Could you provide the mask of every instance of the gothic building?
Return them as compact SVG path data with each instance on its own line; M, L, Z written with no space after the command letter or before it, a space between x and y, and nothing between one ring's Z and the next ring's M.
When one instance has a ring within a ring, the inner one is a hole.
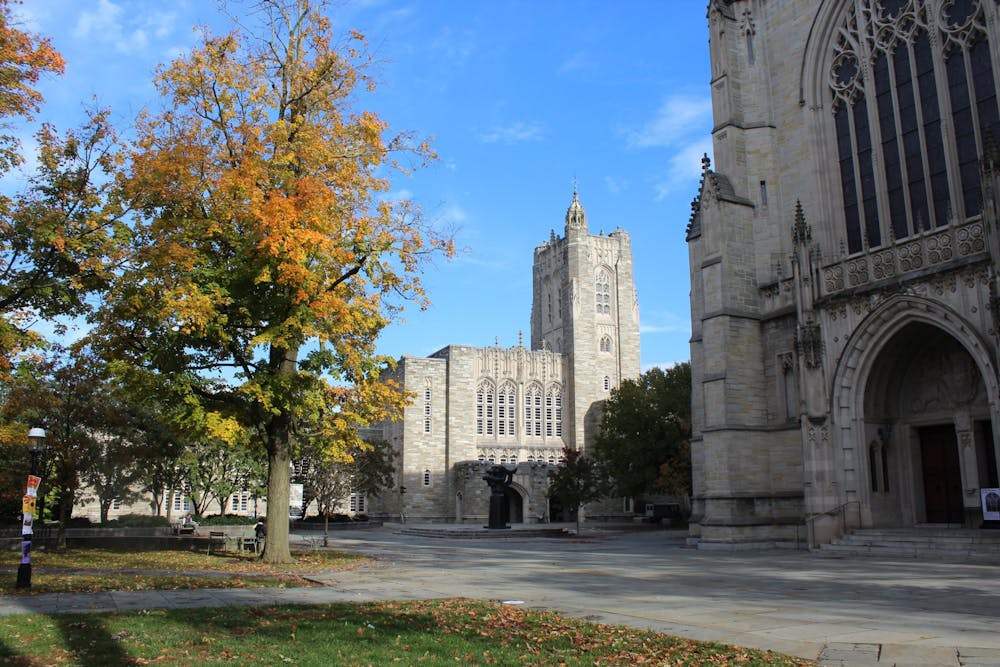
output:
M707 158L687 233L691 274L694 492L691 535L702 547L827 541L851 527L979 526L981 489L998 486L1000 323L997 264L1000 259L1000 2L996 0L711 0L709 7L714 165Z
M639 323L629 234L619 229L607 235L590 235L584 210L575 192L565 218L565 236L554 235L534 251L530 350L522 342L511 348L450 345L427 357L403 356L393 378L416 397L406 409L402 421L381 425L382 436L395 447L398 484L368 504L372 516L405 517L412 521L483 522L489 511L489 488L481 478L489 464L503 464L516 469L508 496L510 518L515 522L537 522L555 514L546 497L548 469L558 463L563 446L586 449L592 443L599 425L600 405L623 379L639 377ZM592 508L590 513L625 514L620 501Z

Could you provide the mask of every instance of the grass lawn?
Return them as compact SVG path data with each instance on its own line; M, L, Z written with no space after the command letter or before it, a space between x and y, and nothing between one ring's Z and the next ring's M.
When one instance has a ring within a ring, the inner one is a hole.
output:
M242 555L231 552L216 553L210 556L203 551L126 551L87 548L62 551L40 549L32 552L32 587L28 589L15 589L16 578L12 575L0 578L0 593L35 594L61 592L92 592L118 590L149 590L244 587L282 587L311 585L303 576L323 571L343 570L368 561L367 557L342 551L316 550L293 552L295 563L284 565L268 565L250 554ZM20 555L17 551L0 552L0 567L11 571L16 570Z
M238 608L187 609L47 616L15 616L0 618L0 664L31 665L186 665L245 664L317 666L406 665L733 665L782 666L815 664L778 654L693 641L621 627L594 624L513 606L464 600Z

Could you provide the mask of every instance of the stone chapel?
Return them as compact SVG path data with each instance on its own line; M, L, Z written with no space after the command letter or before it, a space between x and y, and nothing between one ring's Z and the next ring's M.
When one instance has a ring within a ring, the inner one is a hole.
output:
M562 518L546 497L549 469L558 464L563 447L588 449L600 425L600 406L623 379L640 376L638 303L634 283L630 236L620 228L607 234L590 235L584 208L575 192L565 217L564 236L554 234L534 251L530 349L522 342L511 348L450 345L426 357L403 356L391 377L415 397L399 421L381 425L377 434L392 444L396 453L397 485L369 501L369 515L421 522L484 522L488 516L490 488L482 478L489 465L500 464L516 470L507 496L510 521L532 523ZM629 516L632 510L620 499L587 506L591 518Z
M714 162L704 159L702 181L687 230L691 283L693 406L693 510L690 538L704 548L827 542L852 527L981 526L981 489L998 487L1000 420L1000 147L1000 0L711 0L708 5Z

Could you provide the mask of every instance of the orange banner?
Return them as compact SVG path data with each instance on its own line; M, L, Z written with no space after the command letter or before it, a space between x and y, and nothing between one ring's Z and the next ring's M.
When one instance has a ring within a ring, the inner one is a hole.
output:
M37 495L37 490L40 484L40 477L29 475L27 479L27 488L26 492L28 496L32 496L33 497Z

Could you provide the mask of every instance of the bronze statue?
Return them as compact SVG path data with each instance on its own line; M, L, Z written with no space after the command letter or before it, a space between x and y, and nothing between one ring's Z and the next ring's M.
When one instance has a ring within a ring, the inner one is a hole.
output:
M489 515L489 524L486 528L495 529L503 529L508 528L508 504L506 491L511 485L516 468L512 470L500 465L492 465L487 470L483 478L491 488Z

